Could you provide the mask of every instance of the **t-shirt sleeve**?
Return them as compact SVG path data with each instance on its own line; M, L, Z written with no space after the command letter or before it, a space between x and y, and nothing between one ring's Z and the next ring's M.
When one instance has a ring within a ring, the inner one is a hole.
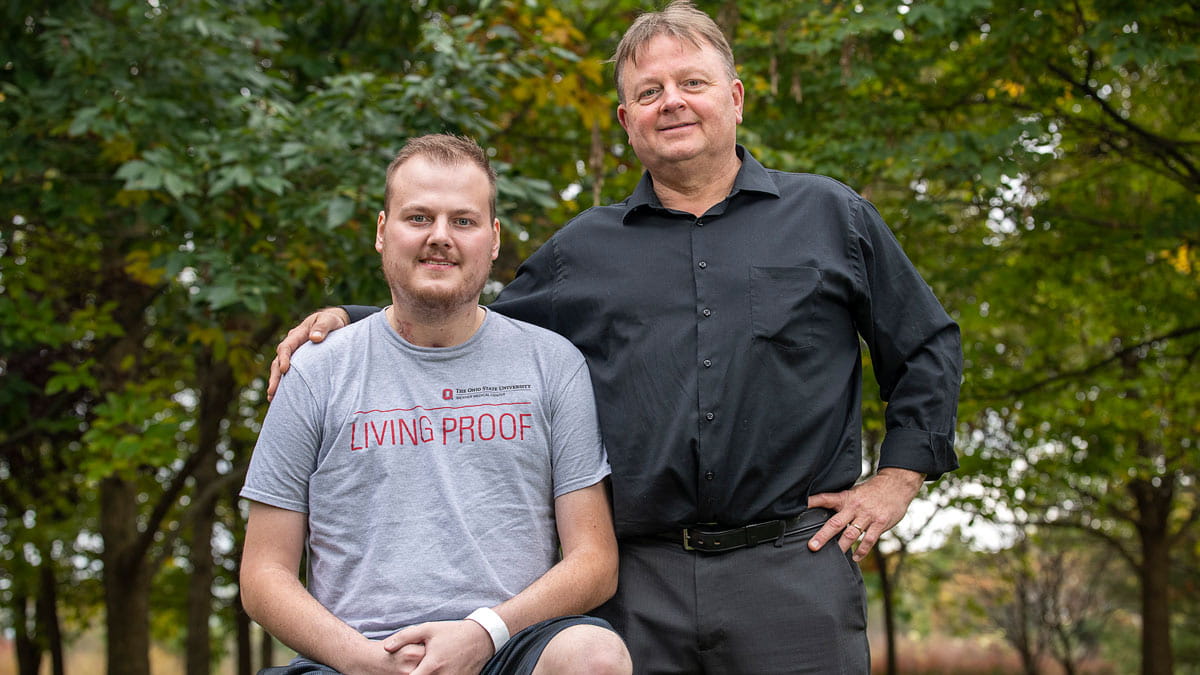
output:
M318 401L302 371L295 366L283 377L263 422L240 495L245 498L281 508L304 513L309 511L308 487L311 476L315 470L322 439Z
M600 433L593 391L589 373L583 358L579 355L576 367L564 369L567 374L551 403L551 456L555 497L596 484L611 473Z

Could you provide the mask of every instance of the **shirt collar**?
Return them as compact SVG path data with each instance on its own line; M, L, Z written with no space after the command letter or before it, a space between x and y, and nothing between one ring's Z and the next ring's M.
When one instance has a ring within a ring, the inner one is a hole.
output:
M731 197L743 191L762 193L777 198L781 195L779 191L766 168L747 151L740 143L735 150L742 163L729 196ZM648 208L662 210L666 209L653 190L653 180L649 172L644 171L638 184L626 203L626 211L622 218L623 222L627 223L631 214L643 208Z

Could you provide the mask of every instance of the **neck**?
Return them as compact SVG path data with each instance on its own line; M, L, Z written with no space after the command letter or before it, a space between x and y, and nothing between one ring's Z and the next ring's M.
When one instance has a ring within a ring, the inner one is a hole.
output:
M665 207L690 213L698 217L723 200L729 195L741 166L741 160L734 155L733 161L724 162L716 166L690 166L685 163L676 163L649 170L653 181L655 193Z
M393 305L387 308L386 315L389 324L395 332L411 344L423 347L451 347L467 341L473 336L482 323L487 312L477 304L466 305L454 310L443 308L421 308L411 301L402 303L394 301Z

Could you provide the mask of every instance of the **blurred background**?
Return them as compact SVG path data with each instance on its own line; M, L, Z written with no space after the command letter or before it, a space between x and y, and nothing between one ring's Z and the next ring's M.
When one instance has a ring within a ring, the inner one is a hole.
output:
M625 26L650 4L634 0L304 0L9 0L0 11L0 604L0 673L248 673L291 656L248 620L238 603L237 570L246 510L236 497L266 404L264 390L274 347L286 330L318 306L388 301L372 242L387 163L406 137L443 130L473 136L491 152L499 173L504 239L490 294L511 278L518 263L576 212L623 199L642 173L615 118L609 58ZM873 665L876 673L1200 673L1200 302L1200 4L1193 2L961 0L699 0L730 37L748 97L739 139L768 167L833 175L874 202L962 329L966 362L958 430L961 470L927 487L907 517L863 563L870 594ZM867 382L863 462L871 463L882 436L882 404Z

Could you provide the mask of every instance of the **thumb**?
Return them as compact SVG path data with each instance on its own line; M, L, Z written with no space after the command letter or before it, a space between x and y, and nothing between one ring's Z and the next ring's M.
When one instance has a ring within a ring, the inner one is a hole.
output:
M321 342L332 332L349 325L349 315L342 308L328 308L316 314L309 328L308 339L313 342Z
M383 640L383 646L386 651L390 653L395 653L408 644L417 644L424 643L430 636L427 630L424 629L424 624L419 624L407 627L389 636Z
M845 493L823 493L819 494L808 496L808 508L816 507L832 509L836 511L843 507L845 500Z

